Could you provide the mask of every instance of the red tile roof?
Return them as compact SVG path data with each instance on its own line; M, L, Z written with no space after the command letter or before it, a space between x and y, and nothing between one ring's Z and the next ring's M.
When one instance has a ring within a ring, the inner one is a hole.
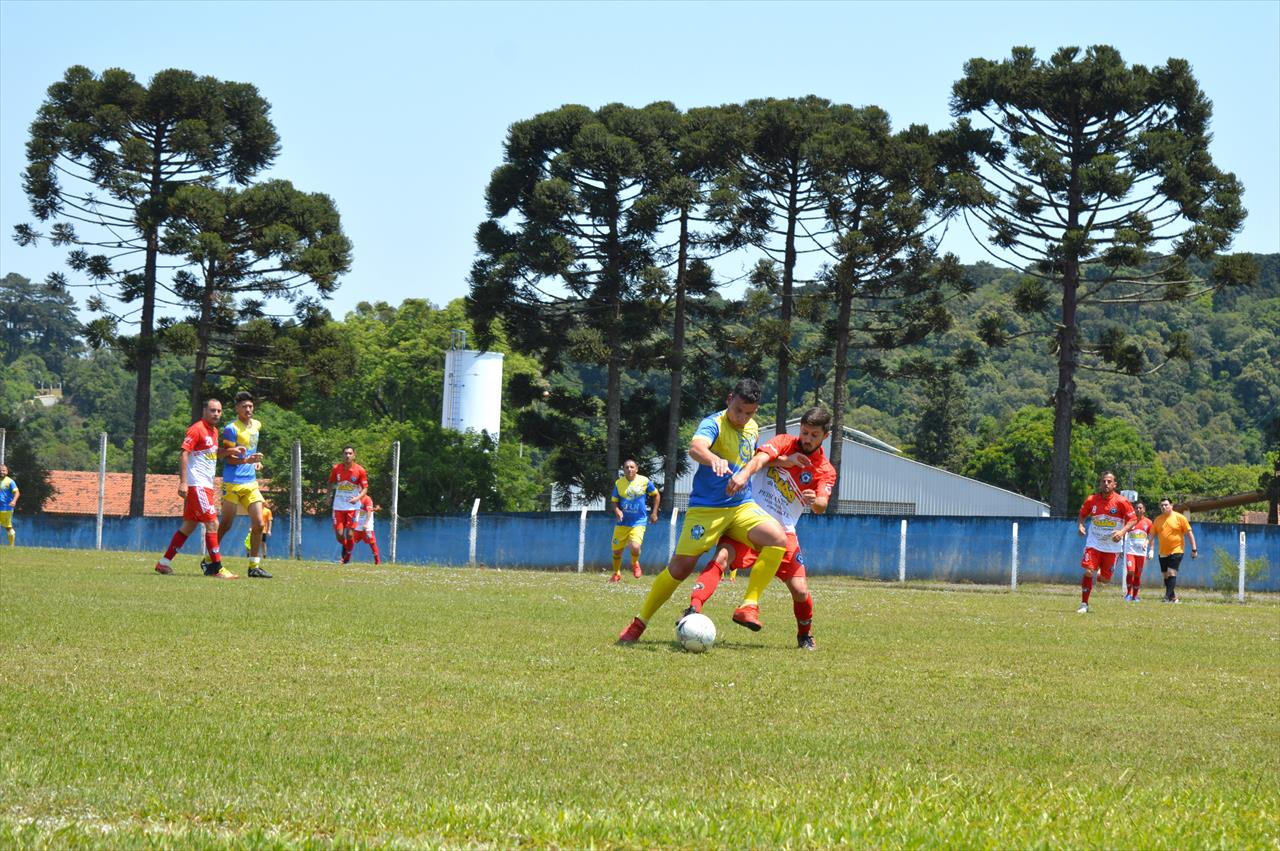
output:
M96 515L98 503L98 472L51 471L50 480L54 492L43 508L44 513L84 515ZM178 495L178 476L174 474L147 474L145 516L178 517L182 515L183 505ZM104 515L115 517L128 516L133 474L108 472L106 476L104 502Z

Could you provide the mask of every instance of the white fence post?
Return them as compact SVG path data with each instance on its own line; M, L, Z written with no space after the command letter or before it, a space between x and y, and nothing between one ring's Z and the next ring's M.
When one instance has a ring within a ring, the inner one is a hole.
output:
M579 531L577 572L581 574L584 570L585 560L586 529L588 509L585 505L581 510Z
M291 456L292 497L289 550L290 558L301 559L301 550L302 534L301 530L302 512L302 496L301 440L294 439Z
M906 578L907 529L908 525L908 520L902 519L900 527L899 568L899 582L905 582Z
M395 441L392 446L392 483L391 506L390 563L396 563L398 529L398 500L401 445L400 441Z
M478 532L478 511L481 499L476 498L473 504L470 517L469 563L472 567L476 565L477 536Z
M103 547L102 543L104 520L105 496L106 453L107 439L107 433L100 433L99 450L98 497L96 520L96 549L100 551Z
M0 428L0 464L5 463L6 455L6 428Z
M1238 567L1239 571L1238 586L1238 600L1243 603L1245 599L1246 571L1247 559L1246 534L1245 531L1241 530L1239 534L1239 544Z
M677 520L679 513L679 508L673 504L671 517L669 525L670 527L668 557L668 563L673 558L677 540L677 535L678 531Z
M1016 591L1018 584L1019 532L1019 527L1017 522L1013 522L1012 527L1011 558L1011 590Z

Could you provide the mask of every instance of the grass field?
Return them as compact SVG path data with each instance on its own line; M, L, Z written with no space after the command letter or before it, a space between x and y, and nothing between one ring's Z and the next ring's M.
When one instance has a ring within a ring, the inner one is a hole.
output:
M725 585L707 609L721 630L721 641L708 655L687 654L674 644L672 624L688 598L679 591L635 648L617 648L612 641L638 608L649 579L608 586L600 575L272 563L275 580L223 582L198 577L194 557L179 558L175 577L157 577L145 555L3 548L0 552L0 847L372 846L589 847L936 847L1277 848L1280 835L1280 605L1266 599L1243 607L1192 591L1185 605L1123 604L1114 585L1096 595L1095 613L1079 617L1069 590L1027 586L1017 594L815 579L817 653L796 651L791 606L776 583L764 603L765 632L748 633L728 621L744 585Z

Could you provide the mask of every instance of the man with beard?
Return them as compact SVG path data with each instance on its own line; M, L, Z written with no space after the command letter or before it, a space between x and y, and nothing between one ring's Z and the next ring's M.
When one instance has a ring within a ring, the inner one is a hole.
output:
M799 435L779 434L758 448L757 457L765 466L755 475L752 486L755 501L781 525L786 533L786 550L776 576L791 592L798 629L797 642L800 649L815 650L812 632L813 602L807 586L805 567L796 532L796 523L807 507L820 515L825 512L834 489L837 475L822 449L823 442L830 433L832 415L824 408L814 407L805 412L800 421ZM722 546L695 583L687 614L699 612L716 590L726 568L749 569L758 559L758 551L740 544L731 544L722 540Z

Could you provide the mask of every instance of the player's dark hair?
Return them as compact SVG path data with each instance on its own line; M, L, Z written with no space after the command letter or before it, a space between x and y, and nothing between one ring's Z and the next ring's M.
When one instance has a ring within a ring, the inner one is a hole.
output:
M235 405L245 401L254 401L254 395L248 391L239 391L235 397Z
M354 446L350 444L348 444L343 447L342 451L344 452L348 449L350 449L354 452L356 451Z
M204 402L204 408L207 410L211 403L218 402L221 406L221 400L216 397L208 397Z
M739 380L733 389L732 395L749 404L758 404L762 395L762 390L759 383L753 379L749 378L744 378Z
M632 463L637 465L638 468L638 463L632 458L626 458L623 462L624 468L627 463Z
M801 424L805 425L814 426L822 428L824 432L830 432L831 428L832 415L827 409L821 406L815 406L805 411L800 420Z

